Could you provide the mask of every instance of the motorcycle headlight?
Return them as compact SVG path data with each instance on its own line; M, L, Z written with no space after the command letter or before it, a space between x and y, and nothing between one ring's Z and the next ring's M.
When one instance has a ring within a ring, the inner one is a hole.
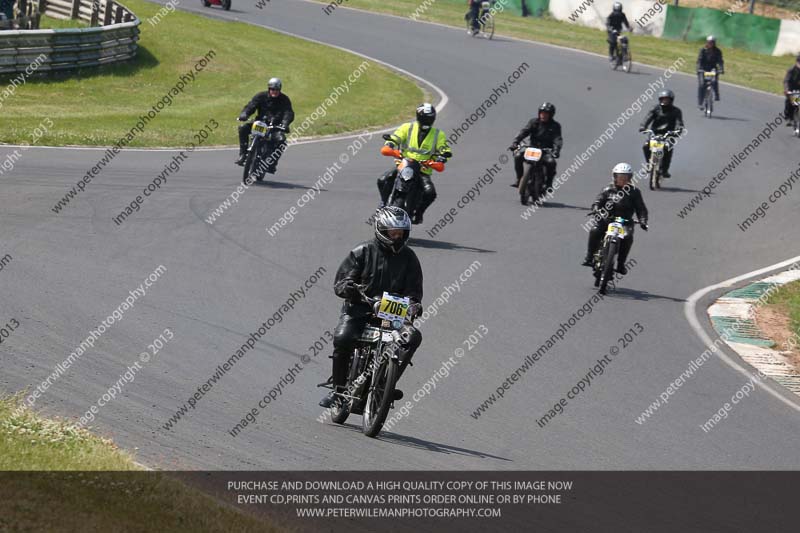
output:
M407 166L401 170L399 176L399 177L405 181L411 180L414 176L414 169L409 166Z

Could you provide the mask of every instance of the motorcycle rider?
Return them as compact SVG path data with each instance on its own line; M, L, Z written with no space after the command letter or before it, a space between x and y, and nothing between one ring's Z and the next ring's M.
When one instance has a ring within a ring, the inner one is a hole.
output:
M716 101L720 101L719 90L719 75L724 74L724 64L722 51L716 47L716 41L714 35L708 35L705 46L701 48L698 57L696 66L698 78L698 106L703 111L704 89L704 72L709 72L716 69L716 74L713 86Z
M676 132L676 135L680 135L684 128L681 109L673 105L675 96L672 90L666 89L659 92L658 97L659 103L653 107L646 116L639 129L640 133L649 128L657 134L663 134L669 131ZM671 177L668 171L671 163L674 146L674 142L667 142L666 147L662 161L662 175L665 179ZM646 140L643 149L646 162L650 160L650 155L649 140Z
M786 125L790 127L793 125L789 121L792 119L793 107L788 95L789 91L800 91L800 53L796 58L796 63L789 69L787 71L783 81L785 98L784 117L787 120Z
M370 305L366 303L358 292L357 285L365 286L364 291L367 296L380 297L384 291L410 298L411 304L408 310L409 321L420 313L423 293L423 275L417 255L407 245L411 229L411 222L406 212L398 207L389 206L378 209L374 224L374 240L362 242L353 249L341 264L336 274L334 285L335 294L344 299L339 322L334 333L332 379L334 390L320 401L319 405L326 408L331 407L336 399L336 393L344 390L346 385L348 365L356 341L363 331L372 312ZM398 381L422 340L421 332L409 324L405 324L400 331L400 360ZM396 388L394 400L402 399L403 392Z
M418 161L427 161L434 153L443 154L436 157L435 161L446 162L452 155L445 133L441 130L433 127L436 117L436 109L431 103L422 103L416 109L416 121L403 124L390 136L391 140L385 141L385 146L400 150L403 156ZM420 202L412 216L412 223L422 224L424 211L433 203L437 195L431 176L433 169L423 167L421 171L422 191ZM393 189L397 173L396 166L378 178L377 183L381 198L381 208L385 205Z
M645 204L640 190L631 183L633 170L630 164L621 161L612 170L613 182L604 188L592 205L591 214L598 213L602 216L597 218L593 228L589 233L587 253L582 265L592 267L593 263L593 258L600 246L608 224L617 217L622 217L630 222L626 225L627 233L620 247L616 268L616 272L623 275L628 274L625 264L633 242L633 218L634 212L643 230L647 231L648 210Z
M607 41L609 45L609 60L613 62L617 43L617 36L622 32L623 24L630 32L631 28L626 16L623 12L623 5L619 2L614 2L612 9L612 13L608 15L606 22L607 32L608 36Z
M520 141L529 135L530 145L539 148L553 148L552 156L548 154L543 154L542 161L546 169L547 186L551 187L556 171L556 159L560 157L560 152L563 146L563 141L560 123L553 119L557 109L551 102L544 102L538 109L537 117L531 118L514 139L510 148L515 151L519 148ZM517 188L524 172L524 153L519 153L514 160L516 177L515 182L510 185Z
M278 145L273 153L267 159L270 163L265 171L271 174L275 173L278 161L286 147L285 135L289 130L289 126L294 119L294 113L290 98L282 92L282 82L280 78L274 77L269 79L267 91L257 93L243 109L237 120L245 123L238 128L239 138L239 158L234 162L242 167L245 163L249 136L253 122L248 120L249 116L256 112L256 118L280 126L283 130L274 133Z

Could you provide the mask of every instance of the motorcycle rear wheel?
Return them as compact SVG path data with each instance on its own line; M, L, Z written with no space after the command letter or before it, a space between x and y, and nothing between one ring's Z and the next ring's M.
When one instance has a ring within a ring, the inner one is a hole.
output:
M352 402L352 400L344 398L337 398L334 405L331 409L332 421L337 424L344 424L350 413Z
M373 379L377 379L377 383L372 383L367 398L366 404L362 418L362 428L365 435L372 438L376 437L381 430L393 401L395 386L399 369L397 361L392 358L380 365L373 375Z

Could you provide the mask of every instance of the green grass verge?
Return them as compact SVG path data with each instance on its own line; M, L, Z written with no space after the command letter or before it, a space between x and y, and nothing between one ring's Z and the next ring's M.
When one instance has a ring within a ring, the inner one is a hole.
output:
M40 122L49 119L53 125L36 143L50 145L111 145L134 126L139 116L145 114L176 84L181 73L188 73L199 59L213 49L216 54L205 69L166 107L130 142L129 146L184 146L197 141L192 136L212 119L220 123L203 145L238 145L235 120L242 108L256 92L265 90L268 77L277 76L283 78L285 91L292 100L296 115L295 125L300 123L322 104L335 87L344 83L362 64L362 58L335 49L286 36L247 24L215 20L179 11L168 13L154 27L146 21L162 6L138 0L125 0L125 4L142 20L138 55L132 62L60 76L56 79L33 78L17 88L15 94L3 97L0 143L26 143L31 141L32 131ZM370 61L347 92L304 132L303 136L331 134L397 123L407 119L414 108L426 96L416 83ZM9 86L7 77L0 79L0 93Z
M766 303L777 307L777 309L788 316L790 320L790 327L793 333L800 336L800 281L796 281L782 286L779 290L772 294Z
M131 458L126 454L116 449L112 442L95 436L88 432L64 421L46 419L26 409L17 412L16 407L19 397L0 398L0 471L7 470L138 470Z
M101 438L63 421L44 418L28 410L15 413L20 397L0 398L0 471L12 470L17 472L0 472L0 531L154 531L165 532L202 531L277 531L277 529L224 504L163 474L151 472L131 472L139 469L128 454L119 450L110 440ZM45 470L74 472L18 472ZM111 470L115 472L96 472L100 470Z
M606 42L606 32L556 20L550 17L537 18L529 17L524 18L509 12L496 15L496 36L512 36L606 55L608 50ZM724 53L726 70L722 80L729 82L782 95L782 82L785 72L794 62L794 58L789 56L779 57L768 56L737 49L725 48ZM631 49L634 62L666 68L672 65L680 56L685 58L681 71L694 74L697 56L702 43L675 41L634 34L631 38ZM416 19L466 28L464 18L467 8L464 1L438 0ZM391 2L380 0L347 0L344 6L397 15L407 18L422 6L422 0L395 0ZM693 104L695 95L691 94L682 100ZM337 16L335 10L328 16ZM465 31L464 38L469 38Z
M89 24L79 19L60 19L46 15L42 15L40 19L40 25L39 29L56 29L79 28L89 27Z

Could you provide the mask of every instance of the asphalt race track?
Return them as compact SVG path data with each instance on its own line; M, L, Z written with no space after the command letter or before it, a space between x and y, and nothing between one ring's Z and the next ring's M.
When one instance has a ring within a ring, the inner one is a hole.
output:
M423 344L400 385L408 401L482 324L489 332L393 427L374 440L362 436L356 415L343 427L317 421L322 390L314 387L330 375L330 345L304 365L310 346L335 326L341 301L331 292L335 270L353 245L372 236L366 221L379 201L374 179L390 165L377 134L358 153L347 152L353 138L292 146L271 182L253 186L213 224L204 221L242 181L232 150L198 151L121 226L111 221L169 162L175 151L124 150L60 215L50 209L103 154L103 150L30 148L3 178L2 240L0 254L14 257L0 272L3 289L0 323L15 318L22 324L0 348L0 390L11 392L38 385L161 264L165 272L35 404L46 412L74 418L83 415L167 327L175 335L98 414L93 426L152 467L173 469L344 470L351 469L502 470L557 469L800 469L798 402L772 384L759 387L710 433L699 428L749 379L717 357L712 358L642 425L635 420L706 347L684 316L685 300L698 289L797 255L797 194L786 197L745 233L736 228L797 167L797 141L783 125L683 220L676 213L781 110L780 98L723 84L717 118L705 120L694 105L696 79L676 74L669 82L683 111L689 133L677 150L670 180L663 191L643 190L652 221L649 233L637 230L631 272L477 419L471 415L493 391L595 294L589 269L579 266L587 243L582 224L593 198L609 180L610 167L623 160L640 165L642 137L636 130L645 110L635 115L561 187L553 201L525 220L511 183L512 163L499 163L511 139L544 99L555 103L566 141L558 169L563 172L664 70L637 66L635 74L613 73L601 56L503 38L490 41L468 38L462 30L341 8L327 16L319 3L273 1L262 10L238 2L230 12L204 9L195 1L185 9L210 16L253 23L343 47L404 69L441 88L449 98L436 123L450 133L524 61L530 67L458 142L446 172L435 177L439 197L411 236L425 273L426 306L475 262L471 276L423 327ZM163 425L320 266L326 270L319 282L168 431ZM322 192L273 237L266 232L344 152L352 155ZM614 346L620 354L544 428L536 424ZM496 163L503 169L445 228L431 238L427 231ZM299 362L302 372L235 438L228 432ZM637 321L644 330L623 350L618 341ZM236 141L232 117L212 117L231 130L231 145Z

